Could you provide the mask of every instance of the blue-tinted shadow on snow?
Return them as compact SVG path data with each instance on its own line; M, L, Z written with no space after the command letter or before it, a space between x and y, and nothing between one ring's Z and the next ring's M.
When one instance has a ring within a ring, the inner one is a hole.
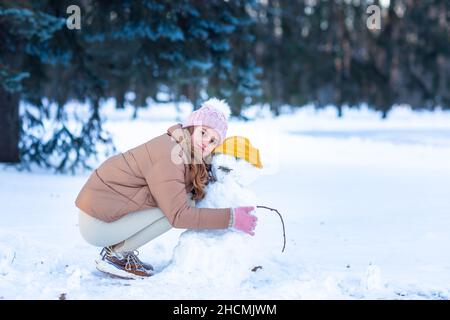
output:
M434 129L430 128L412 129L393 128L387 129L371 129L361 130L357 129L347 130L309 130L289 131L290 134L298 135L317 138L348 139L356 138L365 140L383 142L387 142L395 144L424 145L443 147L450 147L450 127L447 129Z

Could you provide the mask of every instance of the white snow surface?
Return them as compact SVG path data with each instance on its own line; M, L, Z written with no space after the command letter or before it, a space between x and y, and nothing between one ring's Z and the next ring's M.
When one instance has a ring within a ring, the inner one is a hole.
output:
M450 299L450 293L450 146L450 113L442 111L414 113L404 106L396 106L387 120L381 120L378 114L363 108L359 110L345 109L343 119L336 118L335 109L328 108L318 111L308 107L274 118L268 115L267 108L252 108L246 112L254 121L230 120L228 135L246 135L259 150L264 167L255 177L246 169L251 179L239 185L233 178L234 188L222 191L223 186L217 185L216 193L226 192L225 196L199 205L221 206L227 203L264 205L278 209L285 219L287 241L286 250L282 253L282 228L277 214L261 209L256 210L258 224L255 237L233 231L198 231L173 229L141 248L139 257L155 266L156 275L144 280L124 280L108 278L96 271L94 261L101 248L93 247L84 241L78 231L77 210L73 203L90 172L74 175L57 175L41 168L27 173L5 165L0 166L0 199L2 206L0 229L0 299L59 299L63 293L66 299ZM105 127L112 133L119 151L124 151L165 132L169 126L179 121L191 111L191 105L152 105L150 109L139 111L139 119L131 121L132 108L115 112L112 101L107 101L102 110L106 118ZM176 113L177 107L183 113L180 118Z

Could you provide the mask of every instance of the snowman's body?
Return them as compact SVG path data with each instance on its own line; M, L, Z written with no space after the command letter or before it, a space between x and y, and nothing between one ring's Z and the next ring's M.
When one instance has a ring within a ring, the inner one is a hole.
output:
M177 270L181 269L188 274L201 273L203 281L214 281L229 285L237 285L251 275L251 269L258 264L258 246L256 238L241 232L228 229L199 231L195 230L186 230L180 237L179 242L174 251L173 263ZM196 207L219 208L233 208L241 206L256 206L258 200L255 194L249 189L249 185L259 176L261 170L242 159L237 159L232 156L221 154L215 154L211 164L212 174L215 181L210 182L205 190L206 194L205 198L196 203Z
M214 208L233 207L256 205L258 201L257 196L250 190L250 185L260 174L261 169L257 168L243 159L237 159L233 156L221 154L215 154L212 159L211 168L213 181L206 186L206 197L197 203L196 207Z

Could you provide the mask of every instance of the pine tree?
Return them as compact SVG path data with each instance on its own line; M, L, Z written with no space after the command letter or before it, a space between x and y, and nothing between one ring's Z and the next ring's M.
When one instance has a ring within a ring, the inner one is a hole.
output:
M106 145L106 153L114 151L109 135L102 129L99 111L99 101L104 95L105 81L95 74L89 63L90 58L72 31L66 28L66 9L69 3L50 1L36 2L10 1L1 9L3 29L6 40L2 48L1 59L8 62L8 66L13 66L26 76L14 78L22 80L15 87L13 102L8 105L8 110L12 110L17 120L19 115L19 101L22 102L19 121L12 121L5 116L5 126L0 127L6 132L14 131L15 140L7 140L14 149L12 162L20 161L22 166L28 168L32 163L62 171L73 171L79 167L88 167L88 160L97 155L98 143ZM70 129L73 115L68 115L63 106L71 99L90 102L91 110L88 115L76 120L79 125L77 129ZM8 79L2 82L8 84ZM2 157L3 161L10 159Z
M24 94L30 93L28 87L24 85L25 80L29 80L32 75L39 79L39 71L50 57L48 51L41 49L46 47L54 32L62 28L65 21L41 11L28 9L29 3L22 2L23 7L14 6L13 2L8 2L8 7L5 3L0 5L0 51L0 100L2 116L0 118L0 162L18 162L20 158L19 144L20 140L19 101Z
M264 94L261 100L269 103L276 114L282 104L304 105L311 102L318 108L330 104L336 106L338 115L343 116L343 106L357 107L364 102L377 111L385 118L394 104L409 104L415 109L432 109L438 106L449 108L450 41L449 22L450 9L447 0L415 1L391 0L389 6L383 7L379 1L328 1L324 0L310 1L298 1L271 0L261 3L256 11L256 23L252 34L256 34L255 56L264 73L262 84ZM371 3L381 7L381 30L369 30L366 25L367 16L366 9Z
M97 154L98 146L103 144L109 153L114 151L109 134L103 130L100 105L104 99L111 97L116 99L118 108L125 107L127 92L135 95L133 102L136 117L138 108L147 106L149 100L158 101L158 93L165 92L175 101L189 100L197 107L207 95L219 95L233 101L234 113L238 115L243 104L248 103L248 99L259 94L258 69L252 61L248 28L250 21L244 1L211 1L207 2L180 0L174 1L150 0L130 1L77 1L82 13L82 30L73 30L63 27L66 16L66 9L73 1L47 1L39 2L15 2L14 7L18 10L28 10L31 15L45 15L59 22L58 28L52 28L49 22L40 20L45 31L45 41L30 41L24 38L23 49L16 57L22 61L17 69L25 72L17 74L8 73L8 80L27 78L20 82L24 86L12 104L17 112L19 98L23 103L21 134L19 144L22 164L26 165L34 163L62 171L74 171L79 167L88 167L89 160ZM74 110L67 110L66 103L72 100L84 103L90 107L88 113L81 106ZM25 24L16 29L32 33L30 26ZM15 33L9 37L18 42Z

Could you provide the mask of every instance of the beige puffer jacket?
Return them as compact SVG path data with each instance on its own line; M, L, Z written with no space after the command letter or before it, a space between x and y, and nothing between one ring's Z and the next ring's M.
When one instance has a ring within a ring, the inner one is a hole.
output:
M218 209L198 208L190 207L188 201L188 194L192 189L189 172L189 166L182 162L183 152L173 152L181 149L179 144L183 138L181 131L181 125L177 124L169 128L166 133L128 151L111 157L101 164L90 176L80 192L75 202L77 207L91 216L106 222L112 222L129 213L153 207L159 207L167 217L173 227L191 229L223 229L229 227L231 208ZM173 154L180 159L173 161Z

